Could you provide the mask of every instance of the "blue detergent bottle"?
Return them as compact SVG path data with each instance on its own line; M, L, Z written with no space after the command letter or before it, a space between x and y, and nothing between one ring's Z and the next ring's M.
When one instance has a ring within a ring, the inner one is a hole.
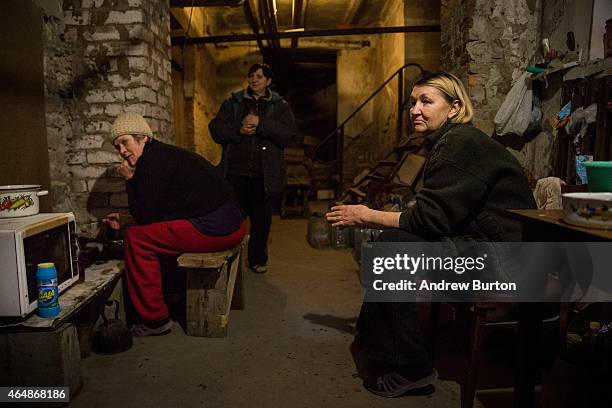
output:
M56 317L60 312L60 307L58 299L58 285L57 272L54 263L39 263L36 274L38 290L38 316L45 318Z

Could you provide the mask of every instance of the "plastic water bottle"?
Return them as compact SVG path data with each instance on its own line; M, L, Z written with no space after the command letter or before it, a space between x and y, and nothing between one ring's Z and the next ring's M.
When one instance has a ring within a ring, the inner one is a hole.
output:
M58 283L57 272L54 263L40 263L38 266L36 275L38 290L38 316L45 318L54 317L60 313L60 307L58 299Z

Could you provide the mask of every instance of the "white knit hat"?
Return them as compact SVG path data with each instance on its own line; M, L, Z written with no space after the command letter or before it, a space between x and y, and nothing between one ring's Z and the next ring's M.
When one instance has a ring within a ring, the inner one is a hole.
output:
M132 112L124 112L118 116L112 126L109 138L112 144L117 137L128 134L133 135L143 135L153 137L152 130L142 115Z

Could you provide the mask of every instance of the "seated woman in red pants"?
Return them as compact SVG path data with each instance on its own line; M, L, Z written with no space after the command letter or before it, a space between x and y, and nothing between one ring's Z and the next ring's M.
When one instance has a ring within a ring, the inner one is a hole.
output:
M117 171L126 181L130 213L136 224L127 228L124 243L124 251L128 293L142 321L131 328L133 335L139 337L167 333L173 325L163 298L159 257L174 256L187 252L215 252L227 250L239 244L245 235L245 229L239 205L230 186L218 174L216 169L204 158L192 152L155 140L148 124L141 115L127 112L118 116L112 127L109 138L121 155L122 161ZM113 229L121 228L121 220L118 213L110 213L104 221Z

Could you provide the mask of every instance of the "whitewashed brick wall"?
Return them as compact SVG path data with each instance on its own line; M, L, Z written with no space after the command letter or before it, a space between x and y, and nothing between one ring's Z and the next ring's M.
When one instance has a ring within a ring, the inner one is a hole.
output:
M64 20L45 15L45 61L47 128L50 156L52 160L51 173L54 211L74 211L82 233L95 236L99 227L95 222L111 211L127 211L127 198L124 181L108 170L119 162L119 156L106 138L113 122L122 111L133 111L143 114L148 121L157 139L172 143L174 139L170 54L169 7L167 0L131 0L118 2L106 0L77 0L64 3Z

